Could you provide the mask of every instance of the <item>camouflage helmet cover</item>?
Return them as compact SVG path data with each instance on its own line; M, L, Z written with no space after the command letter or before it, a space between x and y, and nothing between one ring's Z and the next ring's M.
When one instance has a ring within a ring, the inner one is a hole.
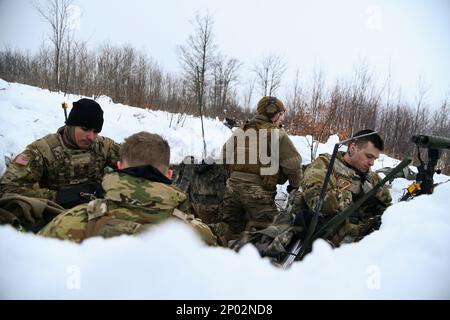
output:
M284 112L287 110L286 109L283 103L278 98L270 96L264 96L264 97L260 99L257 105L257 113L259 114L268 116L269 118L273 117L276 113L280 112Z

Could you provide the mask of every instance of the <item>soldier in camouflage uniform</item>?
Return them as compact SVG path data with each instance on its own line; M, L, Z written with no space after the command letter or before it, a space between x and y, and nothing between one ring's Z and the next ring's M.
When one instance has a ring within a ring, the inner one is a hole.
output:
M66 122L66 126L62 127L54 134L50 134L28 145L24 151L20 153L10 165L0 181L0 196L8 192L30 197L49 199L67 208L83 202L75 200L74 202L66 200L75 186L87 185L93 183L87 190L96 191L95 183L99 184L106 167L115 167L118 160L119 145L109 138L98 136L103 126L103 112L99 104L89 99L82 99L73 103L73 107Z
M281 211L270 226L253 234L253 241L262 255L271 257L278 261L283 258L295 234L302 239L306 236L307 230L312 217L312 213L319 199L320 194L331 158L331 154L322 154L305 168L300 190L290 193L287 209ZM316 229L347 208L360 197L381 181L380 177L374 172L370 168L383 149L383 140L376 134L370 136L359 138L350 142L347 152L338 152L336 157L319 218L319 224ZM387 206L391 204L391 196L387 186L382 186L374 197L370 198L340 226L326 240L335 247L343 243L359 241L362 237L379 228L381 221L381 216ZM362 130L354 135L357 136L372 132L371 130Z
M346 152L338 152L321 211L323 218L319 223L325 223L335 215L340 213L366 193L375 185L381 181L380 177L370 169L383 149L383 141L377 133L351 141ZM328 239L334 246L338 246L342 243L347 243L357 241L372 231L378 229L381 222L381 216L383 212L391 203L392 199L388 188L384 185L375 195L361 206L358 211L351 215L343 225ZM305 169L301 185L303 189L301 196L308 209L313 210L317 203L330 160L330 154L322 154ZM363 130L355 134L355 136L366 134L374 131L368 130Z
M121 146L117 172L109 173L104 176L102 185L106 193L103 199L97 199L86 204L80 205L66 212L62 213L40 231L40 235L79 242L87 238L95 236L110 237L125 234L132 234L139 233L158 223L173 217L180 219L192 225L204 240L211 245L216 245L216 239L207 225L187 213L190 206L186 195L179 189L171 185L172 170L169 170L170 148L167 142L158 135L145 132L141 132L128 137Z
M265 228L271 223L278 212L275 202L276 184L283 184L288 180L291 187L295 189L299 187L302 172L301 165L302 160L300 155L286 133L280 126L284 116L285 108L282 102L274 97L265 96L258 103L256 116L236 131L223 147L224 160L228 167L229 175L223 202L223 216L220 223L216 225L216 233L220 236L220 240L223 245L228 245L230 240L234 240L244 236L251 230L257 230ZM248 140L244 143L239 143L240 135ZM268 155L270 163L263 159L261 155ZM266 170L275 164L274 171ZM239 160L239 156L245 156L244 161ZM252 132L256 133L252 139ZM249 138L245 138L247 134Z

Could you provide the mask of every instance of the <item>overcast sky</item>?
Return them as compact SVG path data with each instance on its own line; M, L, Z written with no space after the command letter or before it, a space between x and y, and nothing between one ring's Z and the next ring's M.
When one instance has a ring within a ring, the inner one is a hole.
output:
M267 54L281 55L287 63L288 71L283 79L285 87L280 93L281 98L292 81L297 68L302 73L306 81L311 77L314 67L320 67L332 83L337 77L346 78L351 76L356 66L365 60L381 81L387 77L390 63L393 82L402 88L403 95L413 102L417 91L417 86L420 77L429 90L427 96L430 104L435 105L445 96L450 94L450 0L413 0L387 1L347 0L343 1L323 0L314 1L294 0L184 0L146 0L73 0L81 14L81 19L74 10L77 37L89 41L90 47L107 41L119 45L129 43L153 57L165 70L176 71L179 67L175 49L177 45L183 44L193 28L190 23L197 12L203 15L208 11L213 16L215 41L221 52L244 63L241 72L243 81L252 76L250 69ZM40 18L29 0L0 0L0 46L36 50L50 29Z

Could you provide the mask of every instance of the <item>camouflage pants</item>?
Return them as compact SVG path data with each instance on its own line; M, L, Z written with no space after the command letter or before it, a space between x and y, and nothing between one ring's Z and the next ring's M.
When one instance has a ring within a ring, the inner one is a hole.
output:
M227 182L226 190L224 196L221 222L226 226L225 237L227 241L237 239L243 231L248 231L252 229L260 230L266 228L273 220L278 213L274 200L277 191L267 191L258 185L237 180L230 178Z

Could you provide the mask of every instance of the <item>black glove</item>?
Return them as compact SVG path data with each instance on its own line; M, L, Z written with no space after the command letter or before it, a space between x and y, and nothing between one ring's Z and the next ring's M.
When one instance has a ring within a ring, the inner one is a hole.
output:
M288 185L286 189L289 195L293 190L297 190L299 188L294 188L293 186L289 185Z
M56 194L56 202L63 207L67 209L71 208L75 206L83 203L87 203L92 200L98 198L102 198L104 195L104 191L100 183L96 182L88 182L79 184L66 186L62 187Z

